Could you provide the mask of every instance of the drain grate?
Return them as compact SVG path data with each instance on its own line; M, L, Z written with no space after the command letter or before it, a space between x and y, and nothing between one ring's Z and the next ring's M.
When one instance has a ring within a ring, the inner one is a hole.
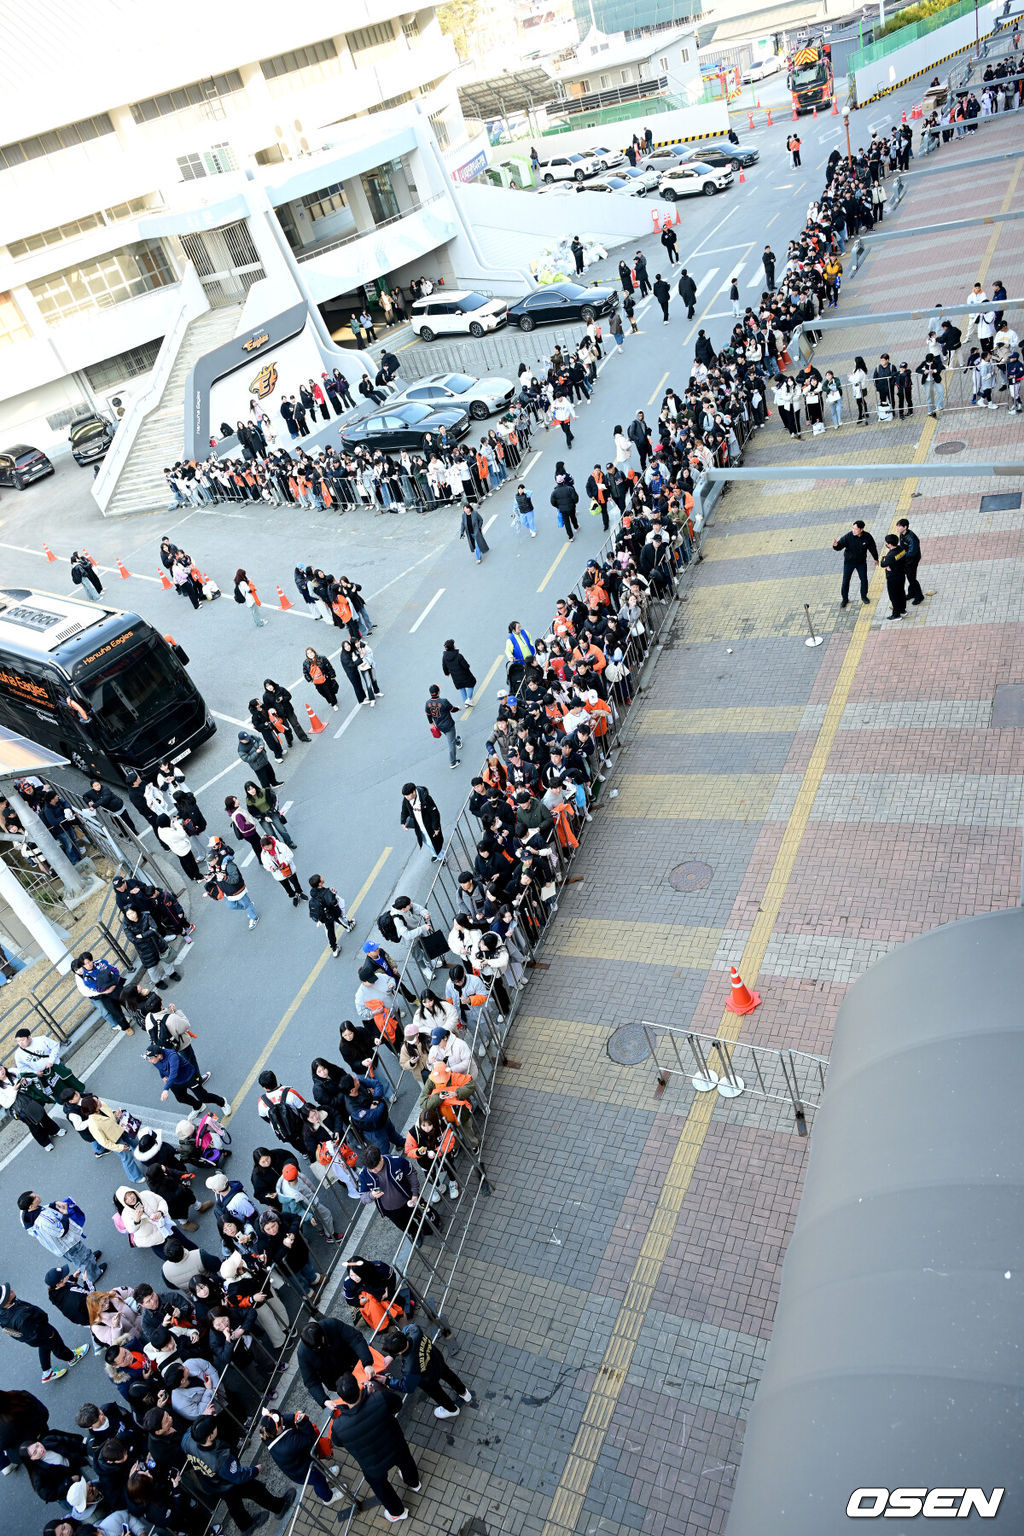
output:
M646 1034L641 1026L634 1024L619 1026L611 1035L606 1043L606 1051L609 1058L618 1064L625 1065L638 1065L650 1057L650 1048Z
M668 879L671 886L681 892L694 892L703 889L710 883L714 872L712 866L702 861L686 861L674 867L669 873Z
M966 447L966 443L959 440L947 440L935 446L934 451L937 455L951 455L961 453Z

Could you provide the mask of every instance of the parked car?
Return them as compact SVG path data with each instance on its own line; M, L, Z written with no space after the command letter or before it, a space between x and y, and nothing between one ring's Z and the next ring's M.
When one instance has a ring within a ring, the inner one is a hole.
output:
M74 419L69 425L68 439L75 462L83 466L104 457L114 438L114 428L106 419L95 413L90 412Z
M27 444L16 444L0 452L0 484L23 490L31 483L54 472L54 466L45 453Z
M541 160L535 174L539 180L545 183L570 180L581 181L597 173L598 165L590 156L575 153L555 156L545 160Z
M570 282L563 282L543 286L509 306L509 319L523 331L531 331L539 324L579 321L589 324L592 320L611 313L617 306L619 293L616 289L602 285L584 286Z
M642 182L616 175L607 175L590 182L577 184L575 190L582 193L597 192L640 197L645 196L648 189Z
M399 393L389 402L389 406L406 402L420 402L436 407L451 406L468 409L470 416L478 420L486 418L489 414L503 410L511 401L515 391L512 381L498 377L475 378L469 375L453 373L434 373L423 377Z
M773 55L766 58L754 61L742 74L742 83L755 83L772 75L779 72L784 66L784 59L777 55Z
M690 149L686 155L682 157L684 163L702 162L713 169L725 167L736 172L743 168L748 168L759 160L759 153L757 149L739 145L734 146L727 141L697 146Z
M431 341L435 335L467 333L478 338L505 325L507 318L507 306L504 302L473 291L445 290L438 289L427 298L418 300L412 305L410 323L414 332L424 341Z
M639 184L647 191L655 191L659 187L662 171L657 165L649 166L642 164L636 167L631 167L627 164L619 170L616 174ZM671 164L675 164L674 158Z
M654 148L642 161L642 166L657 168L660 173L673 167L688 153L688 146L684 144L664 145L658 148Z
M732 185L733 176L731 171L712 168L701 162L681 163L677 168L668 170L661 179L659 193L669 201L696 194L714 195Z
M405 401L399 404L391 402L340 428L339 435L343 443L350 448L362 446L396 452L401 449L422 450L427 435L437 436L445 429L449 441L459 440L469 429L470 418L467 410L453 407L434 408L422 402Z
M623 152L605 147L599 146L586 148L582 151L583 155L593 160L596 170L603 174L612 168L621 166L626 163L626 158Z

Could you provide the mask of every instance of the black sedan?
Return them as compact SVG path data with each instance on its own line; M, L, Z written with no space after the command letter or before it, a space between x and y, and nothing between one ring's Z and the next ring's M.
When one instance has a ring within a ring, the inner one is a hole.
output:
M618 290L604 285L582 286L568 281L543 286L508 307L508 322L518 325L520 331L531 331L539 324L579 321L589 324L592 320L612 313L618 306Z
M708 144L690 149L682 157L683 161L694 162L698 161L715 169L726 168L736 171L750 167L759 160L759 150L725 142L716 144Z
M470 417L467 411L453 407L435 408L416 402L381 406L362 418L345 425L339 431L340 440L348 448L364 447L387 451L422 450L427 436L439 437L443 429L450 443L462 438L469 429Z

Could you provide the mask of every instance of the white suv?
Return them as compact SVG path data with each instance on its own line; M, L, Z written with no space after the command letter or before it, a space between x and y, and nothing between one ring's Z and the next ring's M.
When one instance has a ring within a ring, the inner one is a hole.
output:
M715 169L701 162L691 162L667 171L662 177L658 194L670 202L694 194L714 195L732 185L734 179L730 169Z
M411 328L422 340L430 342L436 335L467 333L478 338L507 324L507 303L472 291L439 289L427 298L416 301L411 308Z
M575 180L577 183L597 173L599 165L590 155L576 153L557 156L539 162L536 174L540 181L549 184L555 181Z

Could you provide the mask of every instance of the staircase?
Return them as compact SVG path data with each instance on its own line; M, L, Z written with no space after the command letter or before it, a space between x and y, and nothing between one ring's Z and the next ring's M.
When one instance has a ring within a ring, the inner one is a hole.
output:
M143 420L116 482L116 486L105 508L105 516L115 516L153 510L168 504L168 489L162 470L180 460L183 450L184 387L190 369L197 359L234 337L242 306L235 305L207 310L189 324L157 405Z

